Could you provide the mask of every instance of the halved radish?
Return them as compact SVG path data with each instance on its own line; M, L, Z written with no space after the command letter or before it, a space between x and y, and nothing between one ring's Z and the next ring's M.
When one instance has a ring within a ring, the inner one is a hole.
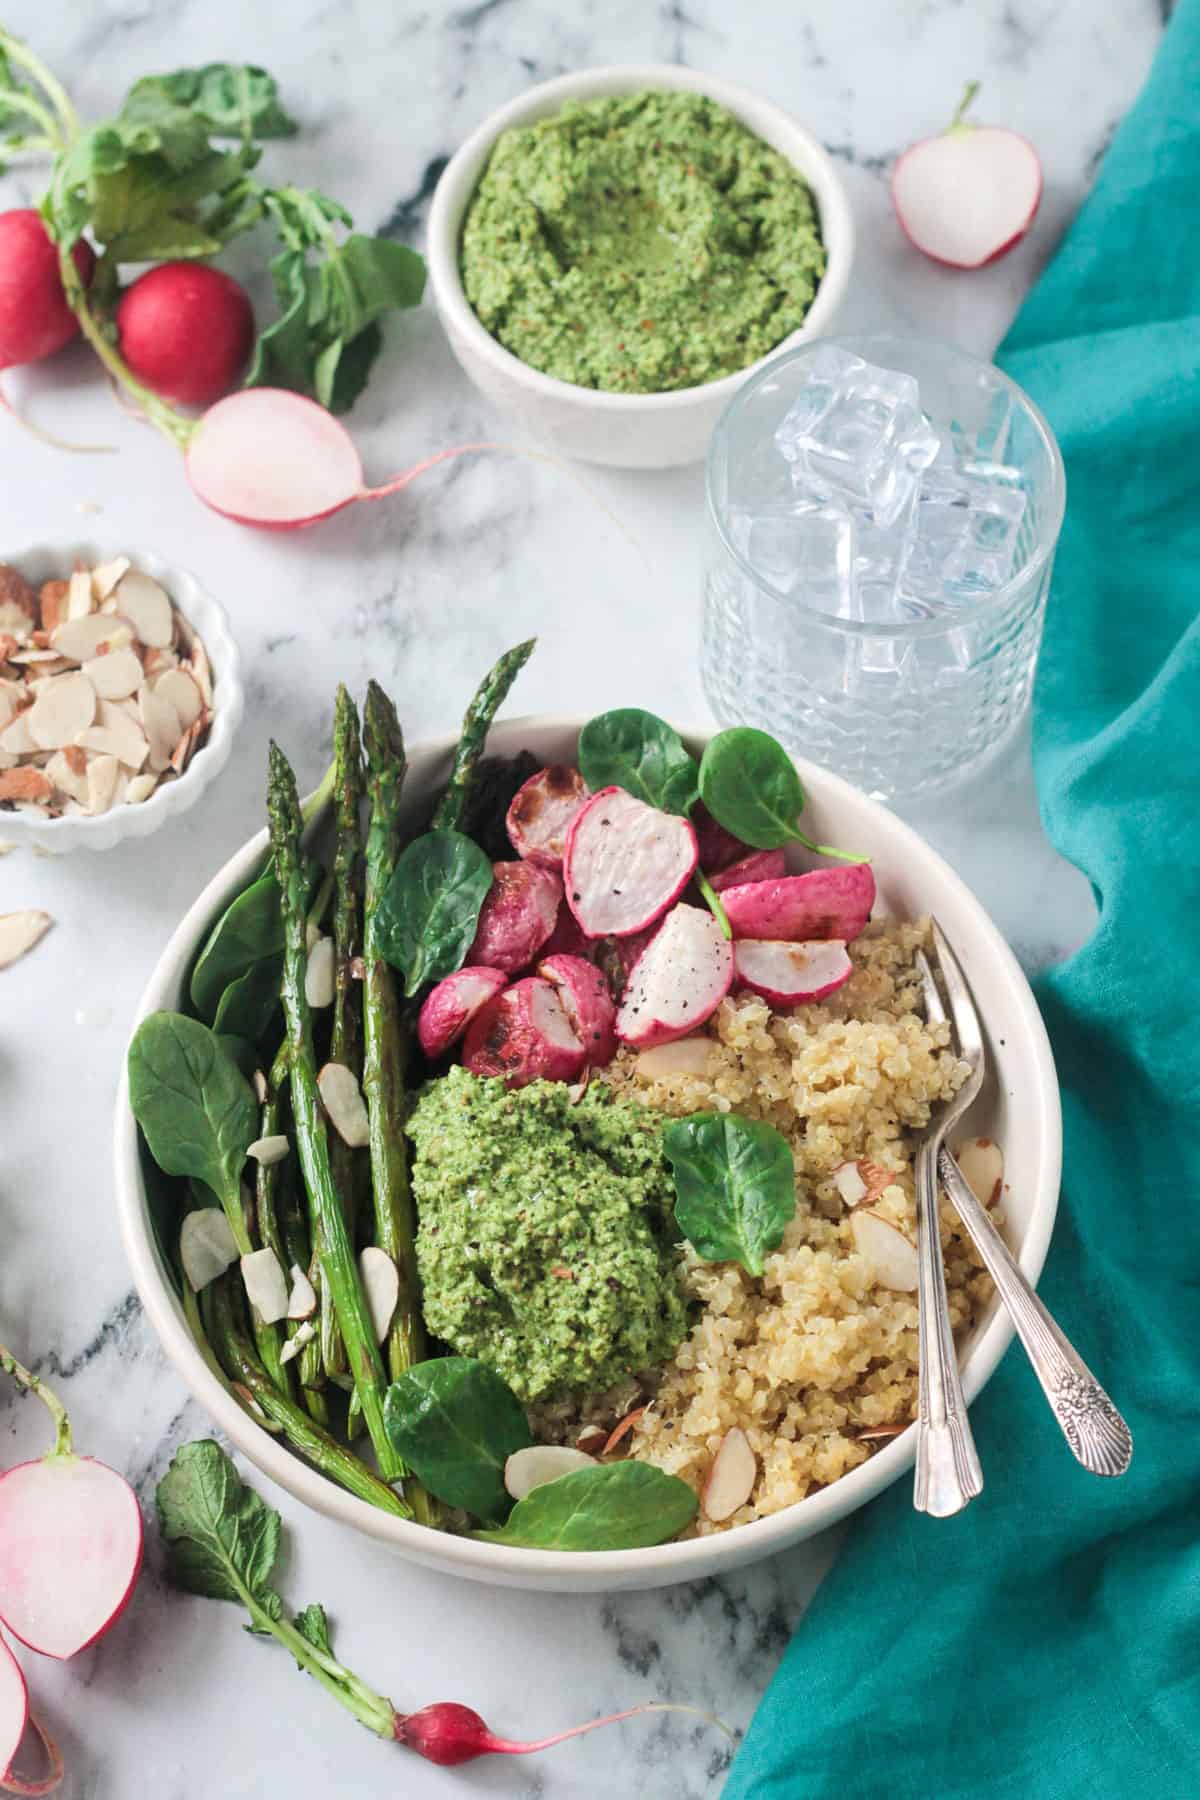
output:
M566 839L563 874L568 905L584 932L591 937L628 935L641 930L661 916L685 888L698 863L697 835L687 819L658 810L615 786L600 791L574 816Z
M594 960L600 947L599 941L590 939L585 935L567 905L561 905L553 932L540 949L539 957L544 958L554 955L566 955L577 956L589 961Z
M42 1459L18 1465L0 1477L0 1618L13 1635L33 1650L58 1659L67 1659L99 1638L122 1613L133 1591L142 1563L143 1527L140 1507L129 1483L101 1462L56 1450Z
M726 888L721 899L735 938L774 939L800 943L820 939L838 939L847 944L857 937L868 922L876 891L874 876L869 864L862 863Z
M733 950L710 911L681 904L671 911L634 967L617 1019L617 1036L634 1047L645 1048L691 1034L710 1017L730 989L733 977Z
M585 1050L574 1030L553 983L537 977L526 977L507 988L474 1016L467 1030L463 1051L463 1067L479 1077L502 1077L510 1088L521 1087L536 1079L571 1082L577 1079L585 1064Z
M364 494L364 476L360 454L345 428L318 404L290 391L263 387L242 391L218 402L203 415L186 449L187 474L194 489L211 508L237 521L273 529L293 529L330 516Z
M717 822L702 802L698 801L691 807L690 816L697 835L700 865L711 878L714 872L722 871L749 854L752 848Z
M661 921L657 921L645 930L627 937L605 939L594 942L595 960L605 975L614 998L619 1002L623 998L632 972L643 952L661 927Z
M561 867L567 831L573 819L589 797L589 790L578 770L568 765L555 764L538 771L519 788L508 809L506 824L508 836L519 856L557 870Z
M978 268L1002 256L1022 238L1037 213L1043 186L1041 163L1030 140L1006 128L973 126L963 116L979 85L972 82L949 128L912 146L896 161L891 178L892 198L901 227L914 246L935 260L960 269Z
M611 1061L616 1051L615 1017L616 1010L605 975L589 961L573 955L557 955L540 960L537 974L555 985L572 1027L583 1046L588 1066L601 1067Z
M27 1689L21 1669L5 1643L0 1638L0 1781L8 1775L24 1735L29 1714Z
M839 940L821 940L800 944L771 940L740 939L734 943L734 975L742 985L777 1005L784 1006L819 1001L843 985L854 971L844 943Z
M507 985L507 976L503 970L491 967L468 966L446 977L433 988L421 1007L417 1023L418 1036L423 1054L432 1061L439 1059L463 1036L472 1018Z
M780 879L786 875L786 858L783 849L756 851L708 877L714 892L723 892L732 887L762 881Z
M551 936L557 920L563 891L558 874L529 860L493 863L493 884L481 908L476 935L467 957L468 964L495 968L511 974L527 966Z

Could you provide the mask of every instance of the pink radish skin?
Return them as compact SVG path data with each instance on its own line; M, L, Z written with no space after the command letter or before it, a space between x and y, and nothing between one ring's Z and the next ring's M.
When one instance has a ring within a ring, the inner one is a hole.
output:
M709 877L751 854L751 847L735 836L716 821L702 802L696 802L691 809L690 815L698 840L699 864Z
M843 985L854 971L843 941L825 940L807 943L787 943L776 940L741 939L734 943L734 970L737 983L779 1007L820 1001Z
M557 955L567 955L593 961L599 947L598 942L585 936L567 905L561 905L553 932L539 952L541 958Z
M585 1049L572 1027L554 984L538 977L527 977L510 986L475 1015L465 1035L462 1060L464 1068L478 1077L502 1077L510 1088L520 1088L537 1079L570 1083L577 1079L585 1066Z
M563 893L561 879L550 870L528 861L496 862L493 866L493 884L481 909L476 936L467 957L468 963L515 973L530 964L554 932Z
M615 1017L616 1009L604 974L588 961L576 956L559 954L545 958L538 964L538 975L554 984L573 1030L583 1046L587 1063L593 1067L606 1066L616 1053Z
M690 1706L650 1703L590 1721L537 1741L514 1741L494 1735L477 1712L456 1702L435 1703L407 1715L395 1714L394 1739L430 1762L443 1766L456 1766L489 1754L520 1755L543 1751L590 1731L650 1712L684 1712L708 1718Z
M0 1618L17 1639L39 1653L64 1661L96 1641L117 1621L131 1598L143 1560L143 1520L135 1494L123 1477L95 1459L52 1453L42 1460L21 1464L0 1476Z
M1005 128L973 126L962 118L975 92L973 83L948 130L914 144L896 161L891 178L892 199L901 227L914 246L935 261L960 269L980 268L1006 254L1025 234L1038 211L1043 187L1042 169L1036 150L1026 137Z
M647 1048L693 1034L712 1014L729 991L734 973L733 950L710 911L681 904L672 909L635 965L615 1024L620 1040L636 1048Z
M8 1775L24 1735L29 1715L28 1694L22 1671L5 1643L0 1638L0 1780Z
M619 788L601 789L574 817L567 835L562 872L568 905L583 931L590 937L630 935L646 928L663 914L685 889L698 864L697 836L689 820L657 810Z
M472 1018L508 984L504 971L489 967L465 967L440 982L433 988L420 1009L417 1028L422 1051L429 1060L437 1061L463 1036Z
M874 876L869 864L862 863L726 888L721 900L735 938L769 939L800 943L818 939L837 939L850 943L861 933L869 919L876 892Z
M786 874L786 858L782 849L753 852L727 868L709 876L710 885L716 893L721 893L732 887L749 883L783 878Z
M612 994L618 1002L623 998L631 974L644 950L661 928L661 921L657 921L642 932L624 938L607 938L594 943L596 962L606 975Z
M506 828L511 843L520 857L555 870L561 869L567 831L573 819L589 797L589 790L576 768L559 764L540 770L519 788L510 805L506 818Z
M236 281L218 269L190 261L165 262L141 275L123 294L115 311L120 353L137 379L158 395L187 406L208 406L229 392L236 384L250 356L255 331L254 316L249 297Z
M0 214L0 369L36 362L55 354L78 334L78 323L66 301L59 270L59 254L39 214L32 209L15 209ZM90 284L95 264L94 252L85 240L78 241L71 254L84 285Z

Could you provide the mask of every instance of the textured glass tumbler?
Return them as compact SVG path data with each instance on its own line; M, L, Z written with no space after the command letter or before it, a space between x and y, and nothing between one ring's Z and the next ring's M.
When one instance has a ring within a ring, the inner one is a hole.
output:
M1065 508L1065 478L1059 449L1045 419L1019 387L990 364L936 342L879 335L818 340L777 358L737 393L715 428L707 463L707 523L701 657L702 686L722 725L747 724L767 729L795 753L828 766L878 798L911 798L930 793L976 769L1009 739L1028 710L1055 548ZM922 408L962 459L1017 470L1026 499L1011 577L1003 587L929 617L885 625L852 620L804 604L803 589L787 594L740 552L730 523L735 517L787 509L792 497L790 469L773 445L774 432L806 380L806 367L820 343L832 342L877 365L908 373L918 380Z

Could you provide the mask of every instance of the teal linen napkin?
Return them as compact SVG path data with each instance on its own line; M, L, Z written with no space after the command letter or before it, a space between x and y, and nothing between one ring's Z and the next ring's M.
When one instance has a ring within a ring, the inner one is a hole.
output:
M1113 1483L1088 1476L1071 1461L1020 1350L1013 1347L973 1414L987 1488L963 1514L944 1522L913 1514L907 1478L865 1512L800 1628L736 1758L724 1800L1193 1800L1200 1793L1200 864L1200 0L1185 0L1167 34L1148 84L1108 153L1097 187L1003 346L999 360L1045 410L1063 446L1069 498L1034 702L1034 764L1045 824L1056 846L1092 879L1102 918L1086 948L1038 984L1062 1082L1065 1125L1063 1199L1043 1286L1045 1298L1128 1417L1136 1445L1130 1473Z

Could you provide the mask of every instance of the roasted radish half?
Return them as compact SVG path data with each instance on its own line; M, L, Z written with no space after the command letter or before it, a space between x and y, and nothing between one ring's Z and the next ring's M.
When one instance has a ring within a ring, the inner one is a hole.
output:
M787 873L785 853L780 849L752 852L732 865L709 876L710 883L714 891L719 893L735 886L783 878Z
M707 910L679 904L669 914L635 965L617 1019L617 1036L634 1047L645 1048L687 1036L700 1027L728 993L733 977L733 950L713 915Z
M572 1028L583 1046L587 1062L592 1067L602 1067L612 1060L616 1050L615 1018L616 1010L605 974L590 962L577 956L557 955L542 959L538 966L538 974L556 987Z
M837 939L847 944L857 937L868 922L875 897L875 879L869 864L862 863L726 888L721 899L735 938L769 939L800 943L821 939Z
M439 1059L463 1036L472 1018L506 986L508 978L504 971L495 967L477 966L463 968L440 981L431 991L421 1007L418 1019L418 1038L424 1055L431 1061Z
M512 974L529 965L554 931L562 895L562 884L556 873L529 861L498 862L493 865L493 884L481 909L476 935L467 957L467 964L489 966Z
M472 1018L464 1040L462 1064L474 1076L503 1078L512 1089L539 1080L574 1082L585 1067L585 1052L552 981L529 976L508 987Z
M518 789L508 809L506 824L509 839L520 857L556 870L561 867L567 831L573 819L589 797L589 790L577 769L568 765L555 764L538 771Z
M797 944L771 940L740 939L734 943L734 976L741 985L780 1006L819 1001L843 985L854 971L844 943L839 940L823 940Z
M681 894L698 864L697 835L687 819L655 809L618 787L601 790L576 814L567 835L563 874L568 905L584 932L590 937L631 935L656 921Z

